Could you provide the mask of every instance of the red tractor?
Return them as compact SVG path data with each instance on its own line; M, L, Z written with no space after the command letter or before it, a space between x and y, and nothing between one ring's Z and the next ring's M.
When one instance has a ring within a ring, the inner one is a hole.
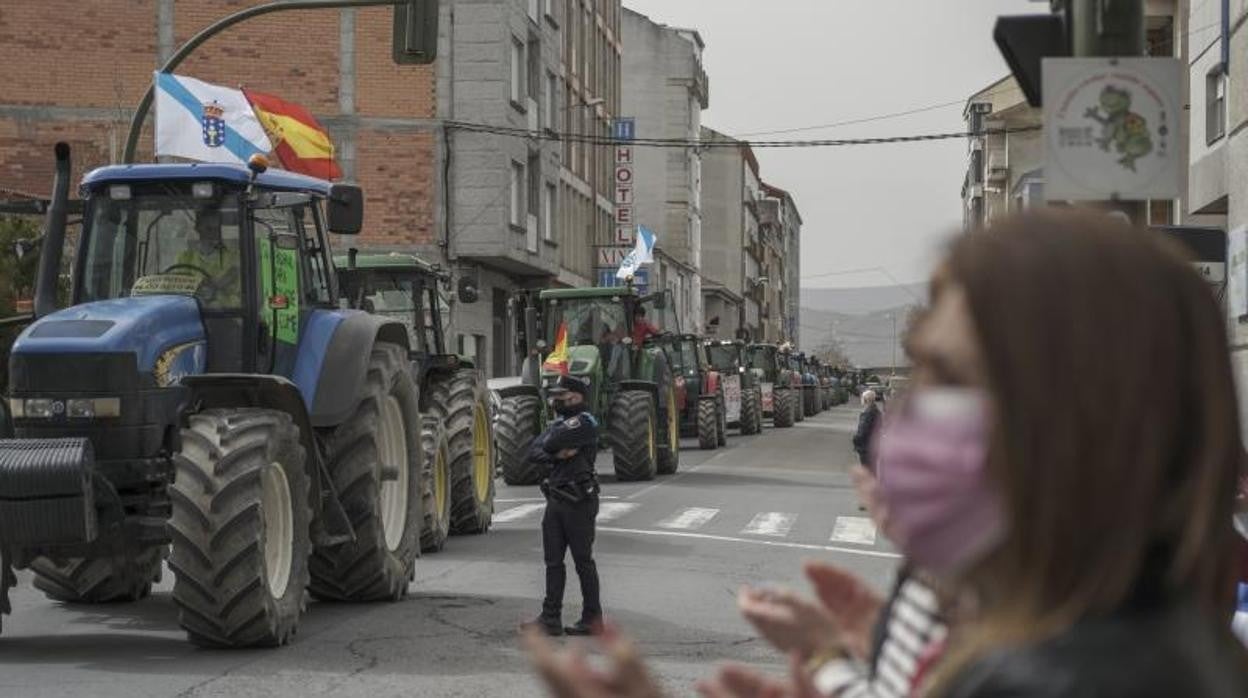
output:
M726 444L727 423L724 384L721 374L711 366L707 358L703 339L695 335L666 334L649 339L646 343L662 348L668 359L675 381L677 403L681 416L681 436L697 436L701 449L715 449Z

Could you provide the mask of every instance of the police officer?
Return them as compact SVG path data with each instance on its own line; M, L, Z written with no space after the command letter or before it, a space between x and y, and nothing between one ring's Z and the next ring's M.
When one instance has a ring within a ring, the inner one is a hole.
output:
M543 550L546 568L546 589L542 614L531 624L551 635L588 635L602 616L597 569L592 556L596 517L599 509L599 487L596 479L595 464L598 447L598 424L585 407L590 388L583 380L563 375L547 392L558 418L532 443L528 456L531 461L550 465L549 474L540 488L548 501L542 523ZM575 625L563 627L561 617L563 597L566 580L565 553L570 547L584 602L581 618Z

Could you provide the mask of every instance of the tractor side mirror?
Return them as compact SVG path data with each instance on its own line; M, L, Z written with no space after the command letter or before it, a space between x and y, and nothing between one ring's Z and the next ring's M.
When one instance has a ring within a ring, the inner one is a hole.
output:
M364 199L362 190L359 186L344 184L332 184L328 200L328 227L330 232L342 235L356 235L361 231L363 222Z
M470 304L477 302L479 298L479 293L475 284L471 278L467 277L461 277L457 284L457 298L461 303Z

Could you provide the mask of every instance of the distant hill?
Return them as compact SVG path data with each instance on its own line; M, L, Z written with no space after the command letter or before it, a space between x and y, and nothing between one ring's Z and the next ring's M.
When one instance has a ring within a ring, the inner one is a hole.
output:
M802 349L814 352L831 340L838 342L855 366L870 367L891 366L894 360L901 366L907 365L900 343L905 330L907 318L912 308L926 302L926 284L840 289L802 289L801 323ZM894 315L897 347L894 352Z
M801 293L801 306L810 308L820 311L856 315L868 314L926 302L927 286L924 282L915 284L872 287L846 288L802 288Z

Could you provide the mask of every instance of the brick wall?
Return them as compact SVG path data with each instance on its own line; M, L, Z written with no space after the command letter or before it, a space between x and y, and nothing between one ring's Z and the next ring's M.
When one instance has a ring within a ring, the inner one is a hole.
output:
M270 92L309 108L331 131L349 177L363 186L367 197L364 244L393 248L428 244L435 239L435 133L428 121L436 115L433 67L396 66L390 58L391 8L380 7L351 10L290 11L249 20L204 43L176 72L219 84ZM6 190L47 196L51 186L51 146L65 139L73 146L76 173L120 159L131 114L159 61L161 4L171 9L174 48L219 17L260 2L256 0L200 0L163 3L159 0L44 0L0 5L0 64L5 66L4 90L0 94L0 198ZM151 116L140 144L139 161L152 159ZM344 32L353 54L343 61Z

